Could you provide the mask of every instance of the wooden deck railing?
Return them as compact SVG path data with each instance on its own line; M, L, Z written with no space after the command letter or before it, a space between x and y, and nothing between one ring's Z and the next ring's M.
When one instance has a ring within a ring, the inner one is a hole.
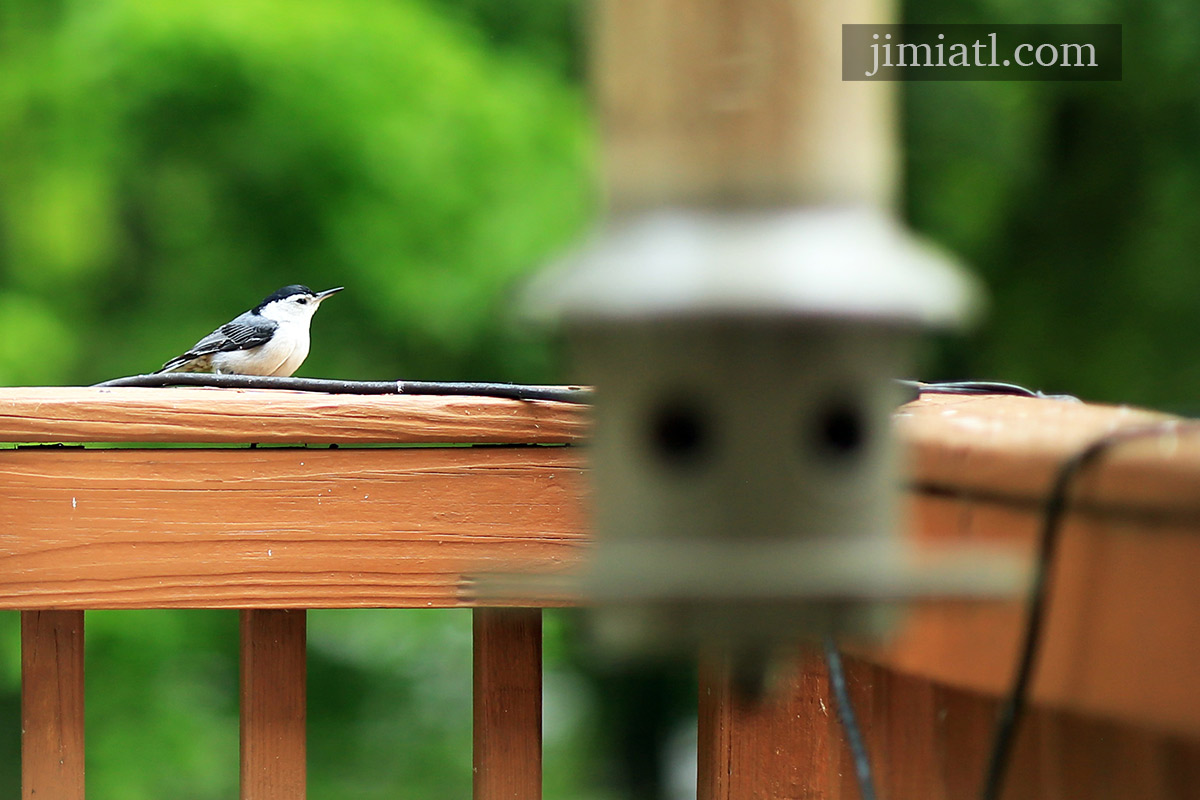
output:
M418 397L362 397L205 390L6 389L0 392L0 439L11 442L338 445L338 449L301 447L108 449L89 447L25 447L0 451L0 608L22 609L23 796L83 800L83 608L241 608L241 797L262 800L303 797L305 784L305 608L470 606L463 580L487 571L558 571L577 564L585 541L580 510L581 456L566 446L585 430L585 409L563 404ZM518 609L479 609L475 621L475 797L535 797L540 786L541 612ZM467 444L489 447L356 448L352 445Z
M568 446L587 432L587 409L562 404L463 398L334 396L255 391L25 388L0 390L0 441L29 443L259 444L255 447L24 447L0 451L0 608L22 610L23 796L83 800L83 608L240 608L242 798L303 798L305 782L305 608L473 606L466 582L480 573L560 572L578 565L586 549L581 452ZM1012 797L1195 797L1200 788L1200 439L1183 433L1122 446L1082 481L1064 531L1041 664L1032 690L1037 712L1018 746ZM915 609L890 645L863 651L850 666L851 686L886 798L973 797L988 742L994 698L1008 686L1023 622L1021 602L984 607L933 602ZM1103 432L1157 418L1145 412L1021 398L934 397L902 408L896 422L909 450L909 535L922 542L984 538L1029 555L1050 478L1063 458ZM706 798L856 796L820 660L802 651L788 697L774 707L740 705L720 664L704 665L700 699L700 796ZM475 609L475 797L540 797L541 618L538 609Z

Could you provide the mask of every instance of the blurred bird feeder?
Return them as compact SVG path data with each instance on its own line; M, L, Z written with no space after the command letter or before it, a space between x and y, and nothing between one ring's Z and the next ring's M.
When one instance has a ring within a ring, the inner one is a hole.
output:
M535 282L528 300L536 312L563 322L582 378L596 385L592 472L596 546L584 593L596 604L599 639L620 655L680 651L712 640L755 658L781 641L823 632L879 634L885 626L889 601L927 594L974 594L1013 590L1013 571L972 564L965 569L924 569L914 563L897 532L896 496L899 480L889 416L903 400L892 379L904 374L921 329L963 323L974 305L974 287L952 264L904 231L889 214L895 181L891 86L883 83L843 83L840 69L841 23L888 21L888 9L872 3L699 0L602 0L593 6L595 78L604 141L610 215L604 231L583 253Z

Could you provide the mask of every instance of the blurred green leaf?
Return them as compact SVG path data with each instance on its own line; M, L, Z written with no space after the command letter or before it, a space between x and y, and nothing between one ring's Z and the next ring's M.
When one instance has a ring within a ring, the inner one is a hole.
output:
M37 297L0 290L0 385L26 383L34 384L59 382L65 377L67 365L72 361L77 351L79 342L76 334L53 305Z

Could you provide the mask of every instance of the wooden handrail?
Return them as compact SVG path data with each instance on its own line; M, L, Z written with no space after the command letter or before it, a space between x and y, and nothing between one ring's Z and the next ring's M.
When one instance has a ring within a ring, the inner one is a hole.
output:
M578 498L582 490L581 455L570 447L448 447L444 448L305 449L301 448L104 450L57 448L0 451L0 544L5 566L0 572L0 608L222 608L458 607L473 604L462 588L472 576L485 571L551 572L578 564L585 538Z
M1038 674L1032 688L1034 698L1044 705L1108 717L1192 736L1200 735L1200 687L1195 665L1200 662L1200 464L1200 426L1181 423L1175 432L1127 442L1113 449L1078 481L1063 528ZM996 542L1021 550L1030 558L1042 522L1043 504L1059 465L1086 445L1117 430L1139 429L1171 418L1139 410L1024 398L931 397L904 408L897 417L899 432L910 453L909 534L922 543L971 540ZM893 643L862 653L878 663L921 678L995 696L1008 688L1025 619L1023 602L980 606L935 601L915 607Z
M514 401L495 398L386 395L337 395L280 391L185 388L16 387L0 389L0 442L93 442L207 444L227 443L292 444L561 444L579 440L586 434L588 409L581 405L540 401Z
M0 607L23 610L27 777L71 782L72 761L53 766L54 753L82 749L82 625L77 608L248 608L242 631L269 627L269 610L338 607L451 607L478 604L463 583L486 571L558 573L578 566L586 551L582 455L576 448L543 446L576 443L587 433L587 409L563 404L474 398L326 396L296 393L187 389L0 388L0 441L213 444L337 444L341 447L180 448L26 447L0 450ZM1200 434L1185 426L1177 434L1122 445L1080 481L1067 519L1033 699L1039 705L1193 738L1200 736L1200 623ZM930 396L900 409L895 422L907 454L908 535L919 545L982 539L1030 556L1046 494L1058 465L1089 442L1109 432L1167 418L1151 412L1028 398ZM851 667L875 680L886 673L993 698L1007 688L1024 620L1020 601L983 607L933 601L915 607L893 642L856 651L867 662ZM743 723L733 706L722 705L702 717L730 729L701 743L704 763L725 763L703 747L735 747ZM489 671L528 636L479 635L476 646L496 647L475 660ZM526 687L540 665L526 646L521 668L501 680ZM255 652L258 633L243 650L244 680L257 687ZM479 620L501 631L521 630L502 615ZM506 717L477 706L477 724ZM368 444L440 444L446 447L353 447ZM711 672L711 697L721 697L719 673ZM495 774L494 786L525 778ZM58 646L54 667L44 659L49 646ZM495 685L486 671L476 686Z

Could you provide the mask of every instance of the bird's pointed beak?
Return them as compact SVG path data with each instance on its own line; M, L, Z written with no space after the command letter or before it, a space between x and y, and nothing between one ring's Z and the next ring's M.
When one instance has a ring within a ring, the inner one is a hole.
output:
M343 290L346 287L336 287L319 293L315 295L315 300L319 303L328 297Z

